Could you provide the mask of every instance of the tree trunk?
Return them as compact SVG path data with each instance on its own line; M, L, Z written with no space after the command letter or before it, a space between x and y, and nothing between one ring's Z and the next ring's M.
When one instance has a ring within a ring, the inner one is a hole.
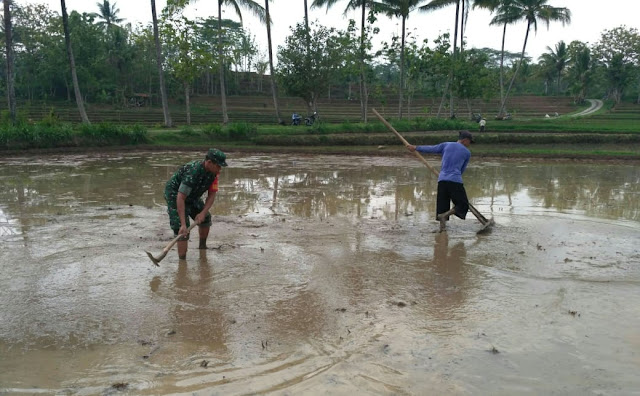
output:
M528 37L530 30L531 21L527 23L527 29L524 42L520 60L513 75L506 93L501 105L499 112L499 117L501 117L503 113L505 105L512 87L515 80L518 72L523 62L525 54Z
M504 103L504 64L505 44L507 24L506 21L503 28L502 43L501 51L500 68L499 82L500 84L500 103ZM499 118L502 114L498 114Z
M449 98L450 102L450 117L451 119L455 117L454 92L453 91L455 85L454 81L455 77L454 69L456 65L457 57L457 50L458 28L459 18L460 4L460 0L457 0L456 5L456 12L455 19L453 51L452 66L450 72L450 84L449 86L450 90L450 94Z
M159 77L160 91L163 110L165 125L167 127L172 127L172 120L170 114L168 103L167 92L164 78L163 67L163 57L159 37L158 24L156 11L155 0L151 0L153 30L156 53L156 60Z
M466 0L462 0L461 10L460 29L460 51L461 55L463 53L464 45L464 37L465 17L465 4Z
M558 74L557 90L557 94L560 95L561 87L561 71L559 71Z
M149 94L149 105L151 106L153 105L152 96L152 94L151 96L153 86L152 81L151 73L149 73L149 77L148 82L149 86L148 90Z
M221 103L223 119L223 124L226 125L229 121L227 112L226 93L225 80L223 51L222 46L222 20L221 16L222 10L222 0L218 0L218 44L219 66L220 91L221 97Z
M189 84L185 82L184 85L185 95L186 115L186 119L187 125L191 125L191 121L190 102L190 88Z
M450 80L450 75L444 87L443 93L438 110L436 117L439 118L440 118L441 114L449 88Z
M368 95L366 83L365 72L365 33L366 11L366 0L362 0L361 31L361 52L360 79L360 91L361 113L361 118L364 123L367 123L368 101Z
M67 102L71 102L71 91L69 85L69 83L67 77L65 72L65 78L64 76L66 92L67 96Z
M308 7L307 0L304 0L304 5L305 25L307 33L307 36L309 33L309 22L308 11Z
M72 49L69 30L68 17L65 0L61 0L61 4L63 23L63 27L68 58L69 58L70 66L77 106L83 123L90 124L85 108L83 98L81 94L77 77L75 62Z
M278 123L283 125L283 121L281 117L280 112L278 100L278 96L277 83L275 77L273 63L272 39L271 36L271 19L269 11L269 0L265 0L265 10L267 22L268 49L269 63L272 95L273 97L274 106Z
M402 22L401 47L400 72L400 79L399 94L398 115L399 119L402 119L403 107L403 99L404 77L404 66L405 34L405 29L406 17L402 17Z
M4 0L4 16L5 38L6 49L7 95L8 105L11 122L14 125L16 121L16 108L15 85L14 63L15 59L14 57L12 27L12 17L11 12L12 0Z

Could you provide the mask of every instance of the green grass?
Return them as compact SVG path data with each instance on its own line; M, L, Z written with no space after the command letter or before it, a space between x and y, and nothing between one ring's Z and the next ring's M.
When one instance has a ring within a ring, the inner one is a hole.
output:
M20 121L15 125L4 124L0 125L0 150L16 150L36 148L77 147L100 146L117 146L142 144L148 142L148 136L144 127L115 125L106 123L86 125L82 124L77 125L55 122L51 120L44 120L38 123L29 123Z
M88 126L63 123L51 117L40 122L30 123L21 120L17 126L0 125L0 150L21 150L33 148L44 148L133 145L142 144L164 147L217 147L229 150L250 150L255 151L399 155L407 152L398 139L377 118L366 124L353 122L335 124L319 122L310 127L304 126L259 125L245 122L231 123L227 125L211 124L174 128L127 126L105 123ZM390 120L396 129L413 144L431 144L455 140L459 129L468 129L476 134L478 143L471 147L474 155L486 156L604 158L640 159L640 112L629 111L620 114L605 112L590 117L574 118L563 116L549 119L511 120L502 121L488 120L486 133L477 133L478 125L473 121L426 118L417 118L409 120Z

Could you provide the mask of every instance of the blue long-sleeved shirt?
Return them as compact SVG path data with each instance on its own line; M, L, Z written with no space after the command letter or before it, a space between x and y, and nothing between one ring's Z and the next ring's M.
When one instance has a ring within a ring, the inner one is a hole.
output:
M438 181L449 181L459 183L463 183L462 174L465 170L468 164L471 154L469 150L462 144L457 142L446 142L431 146L428 145L416 146L416 151L421 153L442 154L442 164L439 176Z

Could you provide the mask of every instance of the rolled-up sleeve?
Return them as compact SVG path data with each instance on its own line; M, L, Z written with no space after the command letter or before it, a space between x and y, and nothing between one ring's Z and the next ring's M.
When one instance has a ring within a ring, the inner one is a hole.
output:
M178 191L186 195L187 197L191 193L192 189L193 188L184 182L180 184Z

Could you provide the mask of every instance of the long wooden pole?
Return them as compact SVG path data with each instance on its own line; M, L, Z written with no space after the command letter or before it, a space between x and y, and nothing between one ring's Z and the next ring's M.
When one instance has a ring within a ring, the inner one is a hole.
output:
M406 147L410 146L407 140L400 134L395 129L389 122L376 111L376 109L372 109L373 112L387 128L397 135ZM469 209L484 226L488 225L491 221L486 218L469 202ZM438 178L439 174L425 159L421 154L416 151L413 151L414 155L424 164L425 164L432 173Z

